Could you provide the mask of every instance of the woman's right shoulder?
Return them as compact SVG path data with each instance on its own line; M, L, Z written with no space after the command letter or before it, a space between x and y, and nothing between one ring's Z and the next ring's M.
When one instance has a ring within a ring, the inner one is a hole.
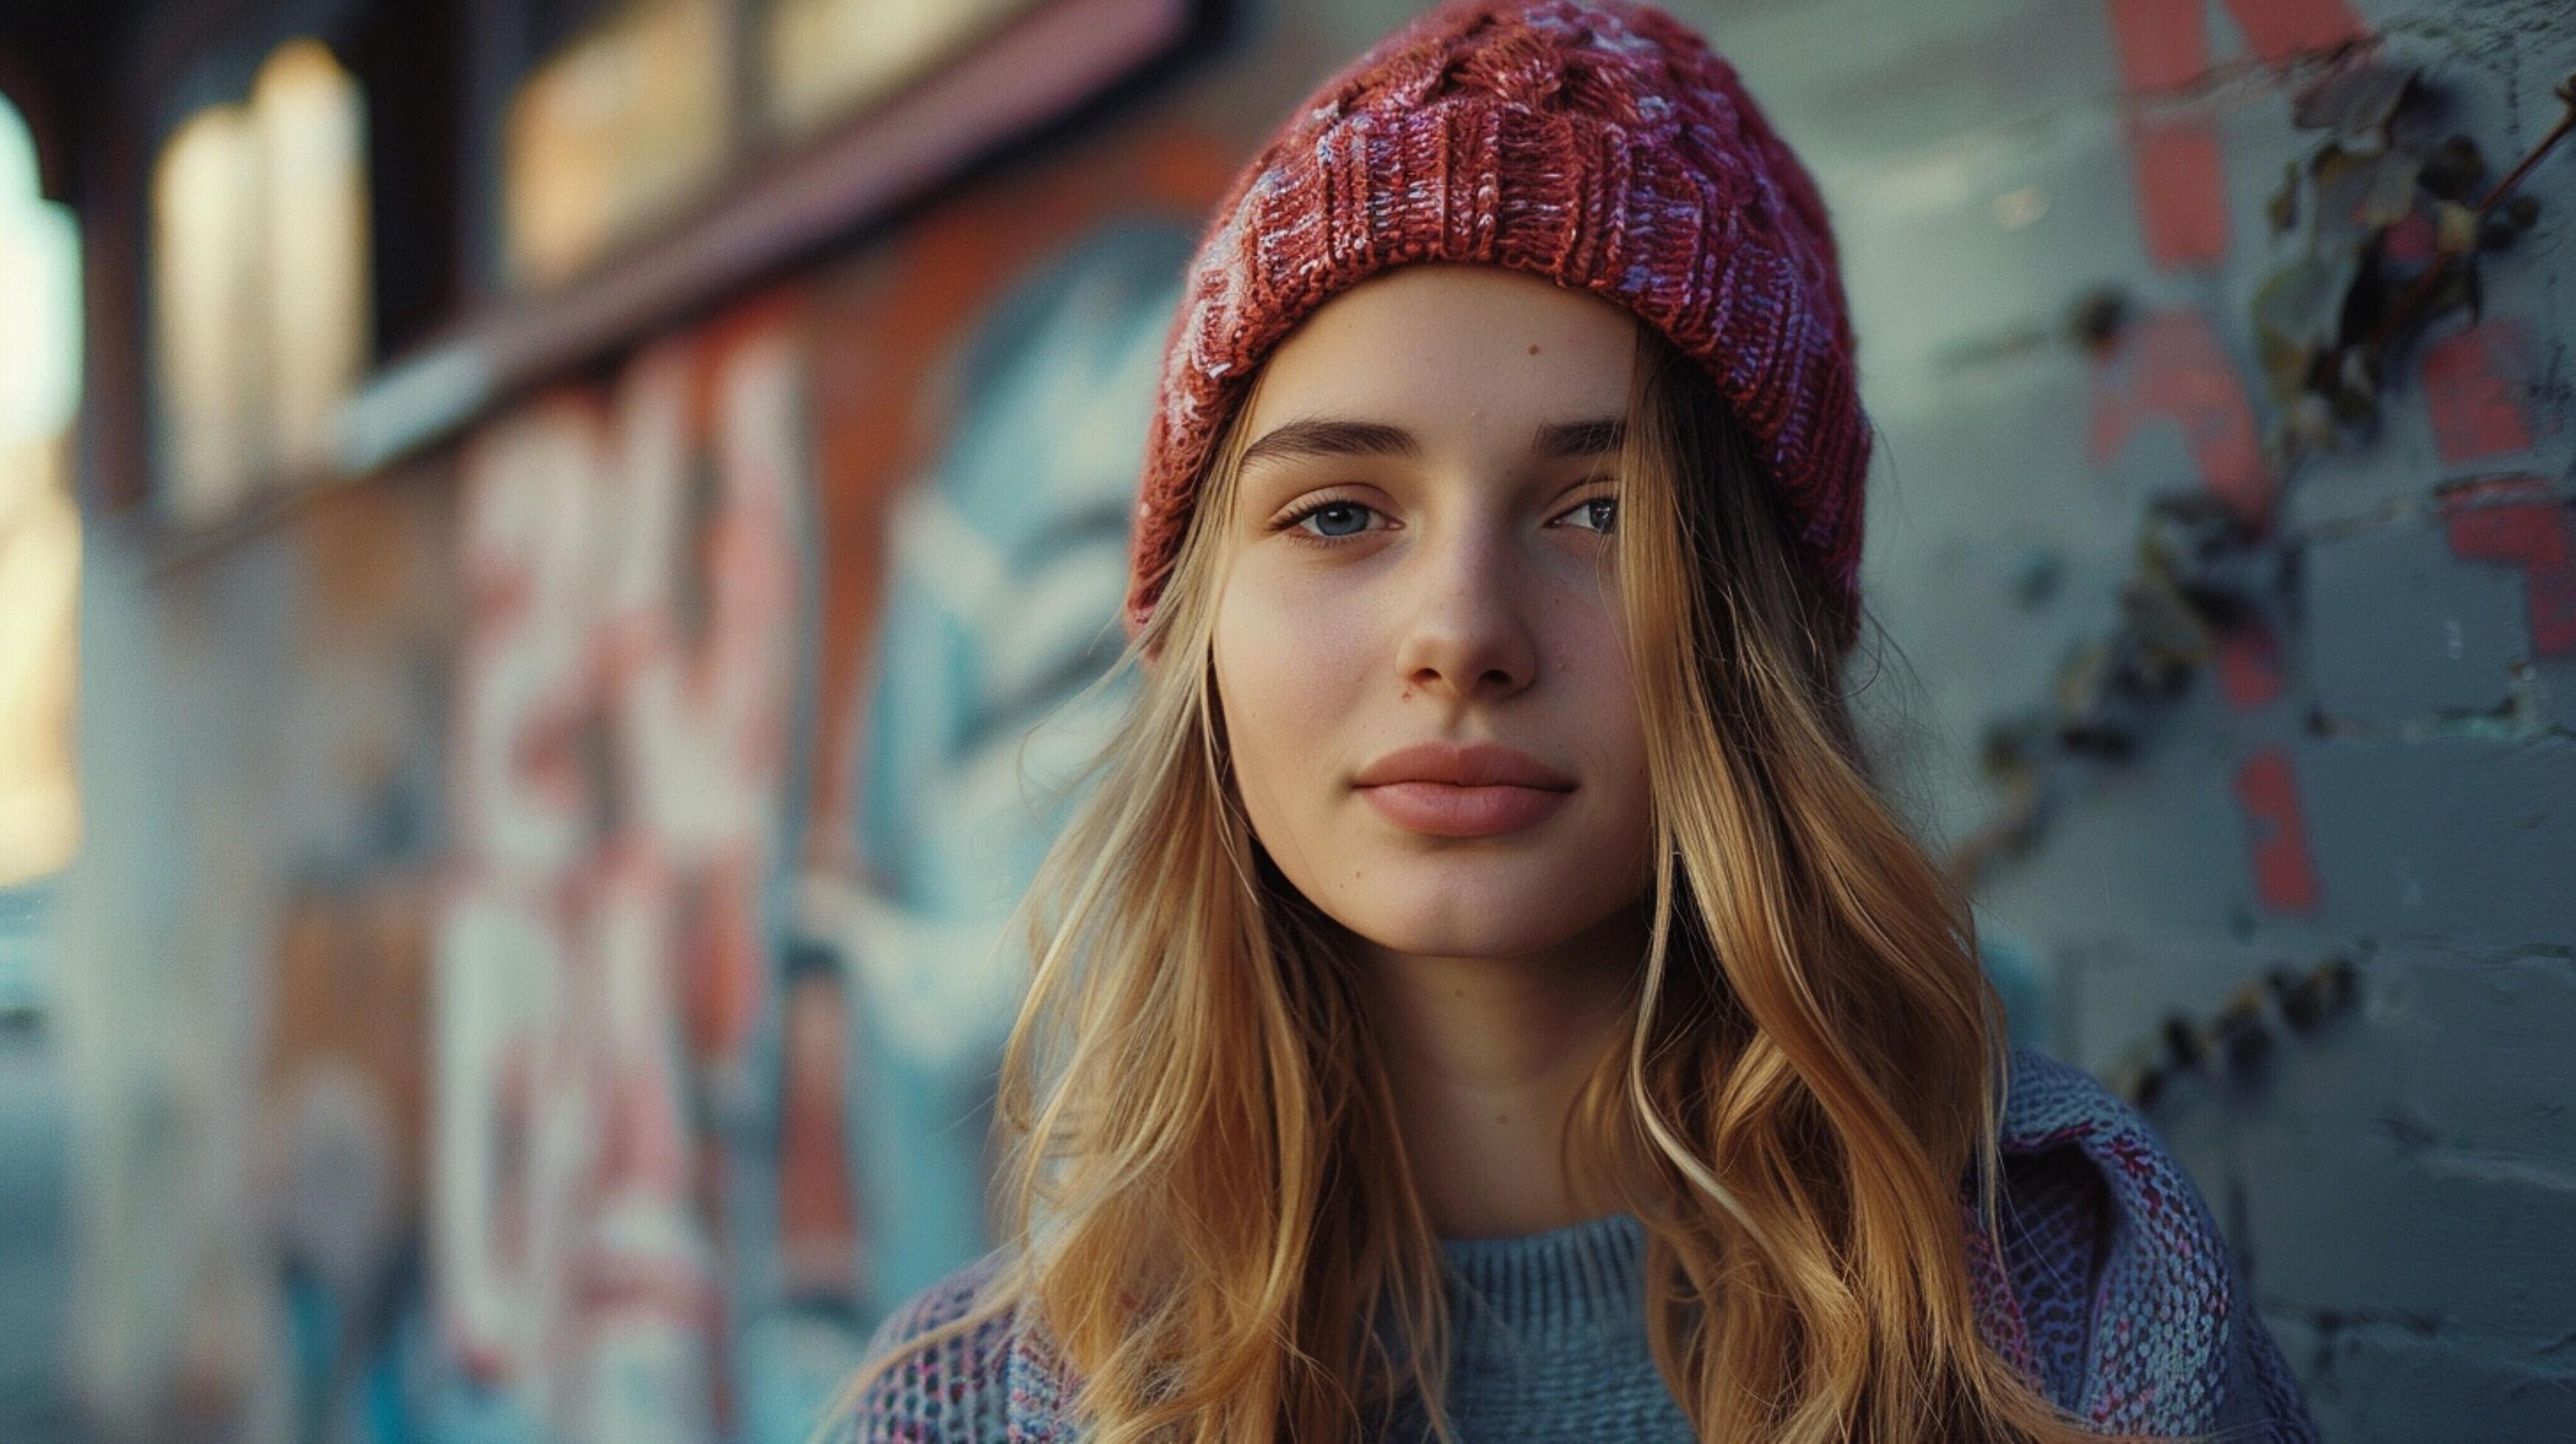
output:
M838 1401L816 1437L817 1444L951 1444L1006 1437L1011 1319L1007 1310L929 1343L923 1340L968 1317L984 1299L1002 1260L998 1251L953 1271L901 1301L875 1328L865 1348L860 1374L875 1371L864 1387Z

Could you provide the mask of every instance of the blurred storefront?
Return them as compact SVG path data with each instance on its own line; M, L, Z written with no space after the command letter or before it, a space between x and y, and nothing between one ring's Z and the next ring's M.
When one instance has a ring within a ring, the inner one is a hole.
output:
M0 254L58 279L0 297L0 1000L44 1047L0 1102L33 1099L0 1265L44 1397L26 1438L798 1440L886 1307L984 1248L985 1106L1018 975L1004 924L1105 716L1136 458L1184 259L1233 167L1316 77L1419 7L1397 0L1255 5L1196 0L303 0L103 9L99 76L43 186L0 111ZM2275 391L2265 365L2339 317L2281 308L2273 182L2322 143L2292 94L2381 36L2504 171L2553 118L2518 106L2576 63L2576 29L2551 7L1993 0L1943 7L1713 2L1670 6L1718 39L1822 178L1845 243L1879 448L1868 585L1915 690L1863 701L1925 827L1980 886L2017 1032L2155 1093L2327 1411L2365 1419L2382 1352L2436 1380L2555 1378L2546 1314L2504 1284L2422 1289L2454 1333L2425 1341L2368 1314L2385 1281L2302 1262L2303 1183L2267 1167L2278 1146L2378 1148L2398 1085L2358 1063L2413 1048L2404 999L2503 986L2437 971L2460 948L2499 968L2576 939L2527 857L2568 858L2576 789L2546 771L2576 685L2562 555L2514 549L2567 523L2566 261L2536 243L2494 258L2483 297L2403 355L2377 442L2296 452L2302 376ZM2455 629L2336 590L2350 546L2385 545L2434 579ZM2385 180L2370 256L2434 255L2444 201L2415 170ZM2436 794L2493 885L2372 846ZM2523 1169L2576 1166L2576 1138L2432 1111L2421 1128L2486 1139ZM2360 687L2341 626L2403 634L2405 688ZM2325 125L2358 155L2388 152L2390 115L2351 95ZM2206 570L2141 591L2142 559L2192 526ZM2275 1093L2225 1081L2244 1028L2270 1031ZM2561 1197L2511 1169L2486 1183L2495 1217ZM2430 1201L2393 1238L2439 1239Z

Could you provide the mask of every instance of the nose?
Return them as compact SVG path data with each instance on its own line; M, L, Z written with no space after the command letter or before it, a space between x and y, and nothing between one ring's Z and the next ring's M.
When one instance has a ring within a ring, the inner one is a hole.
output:
M1418 546L1410 559L1417 583L1407 590L1396 661L1401 679L1410 688L1459 701L1496 701L1525 689L1535 680L1539 652L1527 610L1532 591L1511 538L1476 527Z

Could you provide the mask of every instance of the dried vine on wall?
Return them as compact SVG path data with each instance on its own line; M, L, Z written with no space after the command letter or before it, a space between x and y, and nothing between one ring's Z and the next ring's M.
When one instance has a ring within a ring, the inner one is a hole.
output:
M2290 252L2253 296L2249 318L2273 416L2263 443L2276 475L2291 476L2309 456L2374 440L2385 380L2435 321L2482 312L2481 260L2509 248L2541 218L2538 198L2517 191L2534 166L2576 128L2576 75L2556 87L2563 116L2507 173L2492 183L2475 139L2445 128L2446 99L2417 67L2388 62L2374 41L2339 50L2291 93L2291 122L2317 139L2288 165L2267 209L2274 241ZM2047 703L1988 726L1981 761L2006 794L1998 814L1951 850L1951 870L1971 887L1998 858L2028 853L2085 764L2120 764L2140 751L2158 715L2236 635L2268 625L2293 581L2293 555L2273 531L2271 506L2200 489L2150 500L2112 626L2067 655ZM2293 1031L2313 1028L2348 1005L2356 986L2353 962L2337 955L2300 971L2279 968L2235 993L2205 1020L2174 1014L2115 1071L2121 1088L2143 1107L2173 1073L2220 1060L2242 1070L2267 1055L2276 1019ZM2133 307L2123 292L2109 287L2085 295L2069 310L2068 338L2098 363L2117 353L2131 329Z

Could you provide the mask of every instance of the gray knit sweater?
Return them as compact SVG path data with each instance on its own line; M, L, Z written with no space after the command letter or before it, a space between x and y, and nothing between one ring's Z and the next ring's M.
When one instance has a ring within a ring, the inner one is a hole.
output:
M2301 1397L2198 1191L2142 1118L2087 1075L2033 1053L2015 1052L2003 1123L2002 1257L1989 1247L1964 1203L1974 1300L1985 1341L2059 1404L2104 1433L2164 1437L2214 1436L2234 1444L2303 1444L2317 1437ZM1547 1440L1684 1441L1693 1436L1650 1359L1644 1323L1644 1226L1617 1213L1520 1238L1445 1242L1454 1336L1449 1385L1451 1421L1470 1444ZM843 1441L1074 1443L1084 1436L1070 1409L1073 1385L1044 1342L998 1319L938 1347L915 1352L878 1378L831 1437ZM870 1357L967 1311L999 1256L989 1256L915 1296L877 1330ZM1420 1420L1404 1420L1392 1437L1421 1438Z

